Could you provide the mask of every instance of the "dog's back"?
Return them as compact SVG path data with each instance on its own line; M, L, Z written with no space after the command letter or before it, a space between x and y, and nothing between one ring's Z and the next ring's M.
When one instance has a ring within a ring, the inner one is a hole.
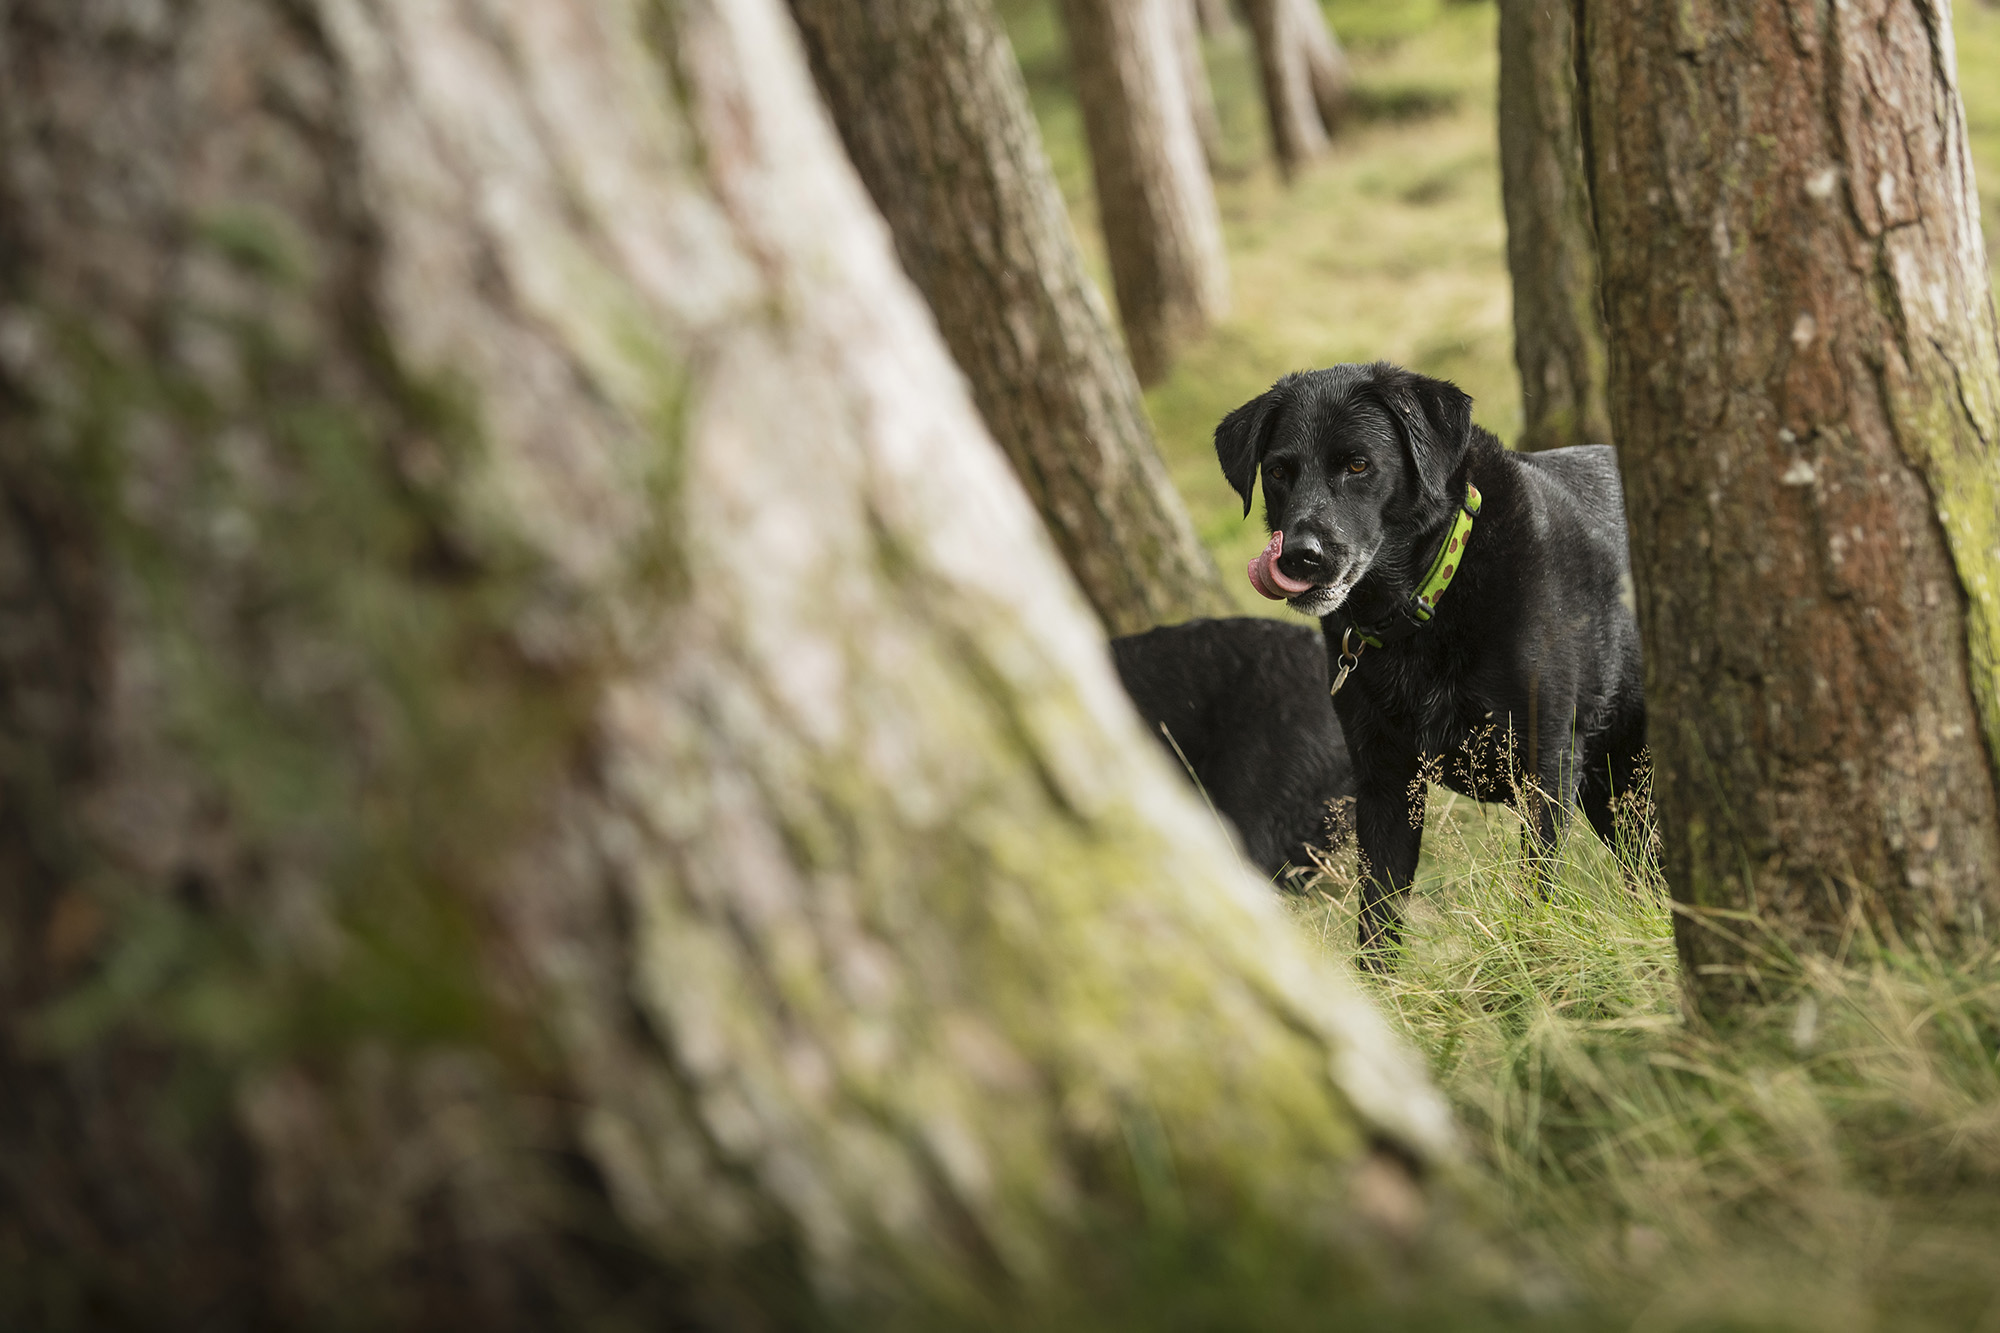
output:
M1269 875L1289 864L1308 866L1307 846L1328 847L1327 804L1355 790L1348 752L1329 699L1324 641L1315 627L1246 617L1190 621L1112 640L1115 666L1137 709L1164 746L1162 727L1213 804L1238 830L1249 856Z

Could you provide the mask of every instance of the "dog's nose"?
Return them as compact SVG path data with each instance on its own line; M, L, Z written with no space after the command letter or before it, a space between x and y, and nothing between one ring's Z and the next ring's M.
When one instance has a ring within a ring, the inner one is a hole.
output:
M1319 539L1312 534L1302 532L1295 536L1289 533L1285 534L1282 552L1276 562L1281 572L1294 581L1321 582L1331 575L1331 568Z

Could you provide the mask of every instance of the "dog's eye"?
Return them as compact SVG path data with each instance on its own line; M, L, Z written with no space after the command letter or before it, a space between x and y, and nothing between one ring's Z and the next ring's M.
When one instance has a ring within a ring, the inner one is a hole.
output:
M1359 474L1368 470L1369 464L1367 458L1356 456L1349 459L1346 466L1349 473Z
M1292 470L1289 464L1278 463L1269 465L1265 469L1265 475L1268 480L1282 484L1290 482Z

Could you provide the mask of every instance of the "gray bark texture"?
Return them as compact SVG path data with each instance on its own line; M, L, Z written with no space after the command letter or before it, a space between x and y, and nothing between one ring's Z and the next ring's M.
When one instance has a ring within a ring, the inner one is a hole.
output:
M1502 187L1513 298L1514 348L1522 389L1524 427L1517 447L1531 450L1611 441L1606 384L1609 362L1599 296L1596 244L1577 103L1577 32L1572 0L1501 0L1499 11L1499 125Z
M1988 941L2000 919L2000 816L1995 799L2000 699L2000 357L1946 7L1939 3L1881 0L1819 8L1705 0L1687 7L1591 5L1587 25L1587 127L1611 361L1612 422L1621 453L1647 670L1649 724L1668 880L1686 910L1676 923L1687 974L1702 1000L1719 1004L1756 983L1768 929L1795 947L1835 948L1856 923L1948 950ZM1754 910L1762 927L1727 914Z
M1229 307L1229 279L1220 216L1190 105L1174 34L1171 0L1061 0L1076 86L1089 144L1095 189L1118 309L1132 363L1142 385L1163 379L1179 346L1206 331Z
M18 0L0 9L0 1065L0 1323L16 1328L771 1328L832 1314L861 1328L1021 1325L1067 1290L1104 1301L1140 1293L1162 1237L1292 1244L1355 1316L1436 1291L1452 1134L1440 1099L1347 977L1314 958L1123 703L1093 620L966 392L815 99L796 32L777 0L621 4L346 1L159 6Z
M1011 50L988 0L792 0L821 92L863 181L889 224L904 267L924 294L989 428L1007 454L1082 589L1109 630L1118 635L1202 615L1227 614L1232 604L1157 453L1136 378L1081 258Z

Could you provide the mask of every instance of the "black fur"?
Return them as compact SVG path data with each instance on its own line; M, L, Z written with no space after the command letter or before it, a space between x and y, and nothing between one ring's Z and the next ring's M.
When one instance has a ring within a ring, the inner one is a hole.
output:
M1408 638L1367 649L1334 702L1356 766L1356 833L1367 873L1361 934L1366 958L1400 937L1401 896L1413 878L1421 840L1423 773L1474 799L1507 801L1523 812L1531 854L1547 856L1570 806L1579 803L1595 832L1611 843L1613 800L1639 777L1645 733L1642 675L1618 469L1610 446L1586 446L1519 455L1470 422L1470 399L1451 384L1376 362L1292 375L1224 419L1216 433L1218 460L1249 508L1251 481L1263 473L1267 526L1285 534L1281 570L1316 585L1289 603L1320 618L1331 658L1350 624L1379 625L1416 589L1446 535L1469 478L1484 499L1460 567L1430 622Z
M1328 696L1325 651L1321 636L1306 626L1248 617L1192 621L1112 640L1117 673L1148 726L1170 751L1176 746L1216 809L1235 826L1250 858L1268 874L1276 875L1286 864L1309 867L1307 846L1332 847L1327 803L1353 795L1353 776L1347 750ZM1164 724L1173 745L1160 733Z

